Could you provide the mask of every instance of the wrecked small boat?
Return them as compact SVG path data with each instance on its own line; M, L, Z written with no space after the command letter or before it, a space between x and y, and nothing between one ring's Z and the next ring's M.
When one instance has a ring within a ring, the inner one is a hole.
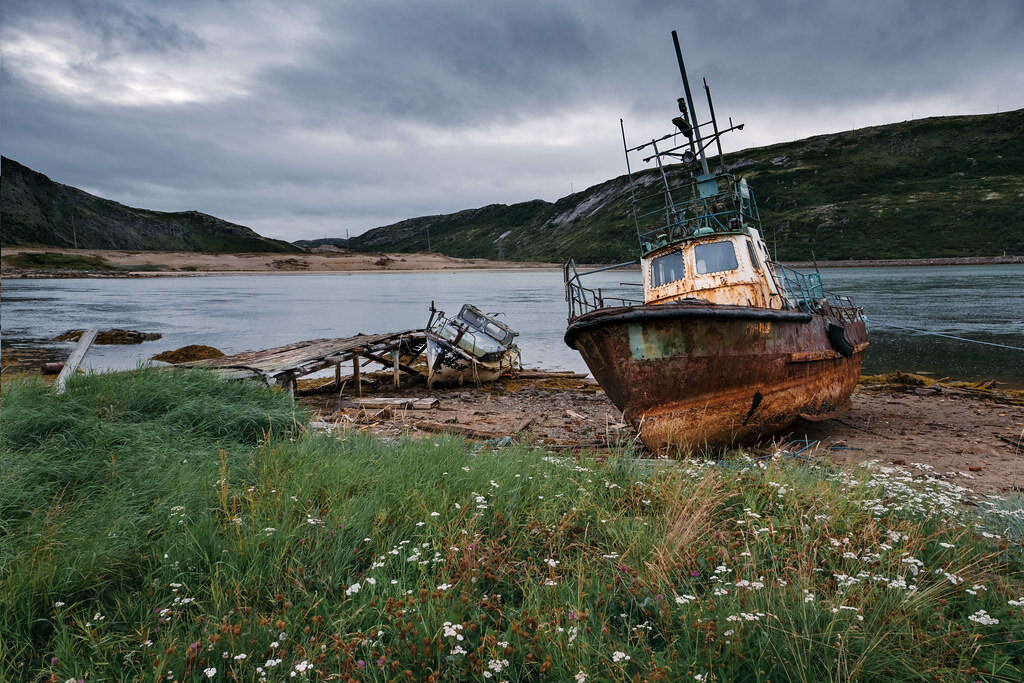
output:
M801 273L772 260L765 242L754 194L746 179L733 176L725 165L719 136L744 126L731 123L720 129L705 79L709 119L699 124L676 33L672 31L685 97L679 99L673 132L630 148L621 122L633 216L640 247L644 300L610 299L599 289L585 287L581 277L625 264L580 273L571 259L563 270L570 316L564 342L579 351L595 378L650 450L659 454L712 450L782 430L800 418L823 419L844 411L858 380L863 356L869 344L863 313L849 298L824 291L819 273ZM712 172L708 159L711 144L716 145L718 168ZM654 168L638 172L637 157Z
M502 375L520 367L520 350L513 342L518 333L492 316L484 313L474 306L465 303L457 317L448 317L431 302L430 317L425 331L428 377L428 387L437 383L461 385L466 379L476 383L493 381Z

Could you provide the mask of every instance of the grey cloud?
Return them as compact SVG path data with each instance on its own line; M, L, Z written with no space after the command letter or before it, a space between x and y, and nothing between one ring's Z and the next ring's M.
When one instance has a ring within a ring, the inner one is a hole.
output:
M348 228L352 233L413 216L540 198L551 200L623 172L617 117L624 117L630 135L660 134L646 126L668 124L680 86L668 31L678 27L692 81L709 76L718 112L750 126L731 141L732 149L862 125L920 115L974 113L1024 106L1024 57L1016 46L1024 29L1024 3L1008 0L808 1L680 0L486 3L479 2L313 1L286 6L266 0L135 2L67 0L51 2L4 1L0 37L10 31L43 32L56 23L85 41L106 44L101 60L123 54L166 55L166 70L198 55L220 73L239 74L239 92L197 103L124 106L80 101L49 91L0 59L2 153L54 178L127 203L163 210L197 209L258 228L270 236L296 239ZM554 120L591 120L597 110L609 119L576 142L552 143L530 127ZM482 144L467 131L515 126L525 133L521 145ZM233 37L223 23L235 19L244 34ZM286 27L276 25L283 11L299 17ZM82 79L97 64L79 64Z

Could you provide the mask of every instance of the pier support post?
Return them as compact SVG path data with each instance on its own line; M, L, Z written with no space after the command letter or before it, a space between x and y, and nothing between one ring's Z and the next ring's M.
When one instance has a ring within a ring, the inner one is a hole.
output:
M357 349L353 351L353 377L356 387L358 397L362 397L361 388L360 363L360 359L359 355L362 349Z

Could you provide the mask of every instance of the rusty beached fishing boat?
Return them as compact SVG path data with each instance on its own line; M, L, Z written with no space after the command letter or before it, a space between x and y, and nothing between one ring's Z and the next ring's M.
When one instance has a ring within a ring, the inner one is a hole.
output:
M699 124L677 37L672 34L684 89L672 133L630 148L622 126L634 221L640 245L644 300L610 299L599 289L586 287L581 278L607 268L580 273L572 259L565 267L565 284L570 318L564 341L580 352L595 378L650 450L662 454L719 447L781 430L801 418L822 419L845 411L859 376L863 355L869 343L862 310L847 298L824 291L819 272L804 274L772 261L764 240L754 193L745 180L726 171L720 135L744 127L731 123L720 129L705 79L709 119ZM717 147L718 168L712 173L708 157L712 143ZM655 167L645 172L634 168L636 158Z

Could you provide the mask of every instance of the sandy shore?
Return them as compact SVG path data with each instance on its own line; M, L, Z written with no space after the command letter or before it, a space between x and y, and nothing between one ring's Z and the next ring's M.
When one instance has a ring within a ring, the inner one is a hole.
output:
M755 454L773 453L792 439L818 441L816 446L802 454L834 464L854 464L868 460L939 478L981 494L1007 495L1024 490L1024 406L1019 398L997 392L981 392L934 385L926 388L862 383L852 398L852 410L837 418L820 422L801 422L791 430L748 447ZM426 390L422 385L395 390L387 380L364 388L363 397L404 397L437 399L437 404L428 409L360 405L350 384L343 396L325 387L326 392L299 396L299 400L319 413L321 419L342 429L370 431L386 438L405 434L426 436L446 430L478 441L508 438L557 450L604 449L609 445L634 441L634 435L616 408L592 379L503 380L477 388L472 387Z
M291 254L245 253L220 254L188 252L118 251L112 250L37 248L4 248L0 256L6 257L21 254L44 253L97 258L115 269L90 271L72 270L37 270L13 267L5 259L0 262L0 274L4 277L131 277L179 275L335 273L454 270L459 269L561 269L561 264L538 262L521 262L455 258L432 252L403 253L351 252L330 247L320 247L308 253ZM976 257L842 261L794 262L786 265L800 268L827 267L873 267L962 265L1024 264L1024 256ZM581 270L599 266L580 265Z
M189 252L146 252L106 250L38 249L4 248L1 253L3 257L32 253L52 253L96 258L118 269L114 271L52 271L19 269L11 266L4 260L0 262L0 273L5 277L104 277L260 273L318 273L404 271L427 271L453 269L518 269L561 268L556 264L533 262L513 262L455 258L432 252L404 253L352 252L341 250L323 250L300 254L259 253L217 254Z

